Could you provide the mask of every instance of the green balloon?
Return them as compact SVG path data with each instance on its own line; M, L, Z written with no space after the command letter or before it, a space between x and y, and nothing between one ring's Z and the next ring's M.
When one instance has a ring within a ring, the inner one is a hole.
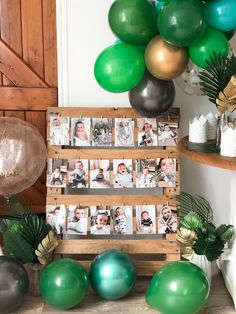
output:
M151 307L164 314L194 314L199 312L206 302L208 298L210 289L208 279L202 270L197 266L189 262L181 261L175 261L167 264L160 269L160 271L155 274L151 281L146 293L146 301Z
M139 50L135 47L124 43L120 43L109 47L102 51L98 57L95 63L94 70L95 77L99 85L106 90L110 92L117 93L125 92L135 87L141 80L143 76L145 71L145 67L144 54Z
M86 271L83 266L73 259L66 258L57 260L48 265L43 271L40 277L40 283L39 285L41 294L45 301L52 306L56 308L66 310L71 308L79 304L87 294L89 284L88 275Z
M182 46L187 46L192 43L196 41L201 37L205 30L207 25L204 18L203 8L203 4L198 0L174 0L166 2L160 11L158 17L158 28L161 35L165 40L175 45Z
M223 32L220 31L216 29L210 27L209 26L203 35L200 39L200 40L193 44L188 47L190 57L193 63L202 68L207 68L208 66L206 62L206 60L210 60L210 57L213 56L213 53L222 54L223 56L227 56L229 51L229 44L227 39Z
M146 45L158 32L156 21L157 17L157 12L154 7L149 1L145 0L116 0L112 5L109 11L108 20L109 18L109 24L114 34L118 37L124 42L129 44L138 45Z
M121 251L117 250L107 250L97 256L91 264L90 273L89 272L91 285L95 292L100 296L105 299L111 300L115 300L123 297L128 294L133 287L135 283L136 278L136 274L135 267L130 258L127 254Z

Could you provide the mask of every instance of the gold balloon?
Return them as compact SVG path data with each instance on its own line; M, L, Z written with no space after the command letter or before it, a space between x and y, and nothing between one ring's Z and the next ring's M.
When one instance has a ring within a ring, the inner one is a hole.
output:
M188 51L186 47L181 47L175 46L167 42L159 35L151 40L148 44L145 51L145 60L147 68L152 75L159 79L166 80L171 80L179 76L184 71L187 66L189 59Z

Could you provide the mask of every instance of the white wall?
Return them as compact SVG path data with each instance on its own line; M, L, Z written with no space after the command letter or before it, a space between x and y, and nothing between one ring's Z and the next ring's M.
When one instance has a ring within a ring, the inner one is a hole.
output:
M112 33L108 24L108 12L113 0L107 0L92 1L85 0L57 0L58 18L58 48L59 70L59 106L109 106L113 107L120 106L130 106L129 103L127 93L119 94L115 94L107 92L98 85L93 74L93 68L96 58L101 51L110 45L112 45L116 38ZM229 191L230 187L229 176L236 176L236 173L226 170L199 164L185 158L181 158L181 189L188 192L201 195L209 200L214 210L215 223L230 223L230 217L229 213L230 203ZM181 136L186 135L188 131L188 120L201 113L216 112L214 105L209 102L206 97L200 96L190 96L185 94L176 86L177 93L174 105L181 108Z

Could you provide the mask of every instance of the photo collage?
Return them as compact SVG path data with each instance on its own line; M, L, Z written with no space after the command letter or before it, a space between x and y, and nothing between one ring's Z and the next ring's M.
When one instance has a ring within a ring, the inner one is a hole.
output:
M90 160L86 159L74 159L68 160L56 158L48 158L47 177L47 187L73 188L77 189L84 188L97 189L120 188L151 188L176 187L176 175L177 167L175 158L165 157L167 158L143 159L134 160L132 159L115 159L111 160L105 159Z
M156 234L176 233L177 227L177 207L166 204L160 205L141 205L131 206L125 205L107 206L103 206L59 205L46 205L46 215L47 223L51 225L59 235L65 236L68 235L109 235Z
M71 117L62 117L58 115L50 115L50 126L49 131L50 135L50 145L55 145L75 147L132 147L136 146L141 147L145 147L176 146L178 131L177 133L178 123L169 121L158 122L156 118L139 118L135 119L131 118L105 118ZM136 128L138 132L134 132Z

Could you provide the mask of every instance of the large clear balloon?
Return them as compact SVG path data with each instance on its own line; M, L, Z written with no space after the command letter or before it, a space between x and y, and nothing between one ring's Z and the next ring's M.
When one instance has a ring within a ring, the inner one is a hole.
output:
M94 260L91 265L90 272L90 279L91 285L95 292L104 299L113 300L121 298L128 294L134 286L136 278L136 270L134 265L128 254L118 250L107 250L97 256Z
M185 69L189 61L188 50L186 47L178 47L171 44L167 42L159 35L151 40L147 46L145 52L145 60L147 68L150 73L157 78L164 80L171 80L179 76Z
M175 45L186 46L196 41L201 37L205 30L207 25L204 18L203 8L203 4L197 0L171 0L173 1L166 2L160 11L158 15L158 26L161 36L169 42Z
M172 106L175 96L175 87L173 81L169 80L161 80L154 77L149 73L147 72L144 76L143 80L133 89L129 93L129 100L132 107L138 112L142 115L148 117L155 117L162 114L168 110Z
M24 302L28 292L29 286L29 280L26 271L22 265L13 258L5 256L0 256L0 313L8 313L13 311L20 307Z
M109 24L114 34L118 37L124 42L129 44L138 45L146 45L149 41L152 38L158 33L156 20L157 18L157 13L153 5L149 1L145 0L116 0L112 5L109 11Z
M207 21L209 25L223 31L228 31L232 30L236 28L236 1L234 0L215 0L213 1L209 1L205 4L204 9L205 16Z
M66 258L57 260L50 264L45 268L41 274L39 287L41 292L42 296L47 303L56 308L66 310L71 308L79 304L83 300L87 293L89 285L88 275L86 271L82 265L78 262L72 259Z
M198 75L201 71L202 73L202 69L197 66L190 61L189 62L184 72L174 80L183 92L189 95L194 95L199 96L203 95L203 92L201 90L200 79Z
M45 166L47 153L46 146L43 138L37 129L32 125L26 121L12 117L0 117L0 195L12 195L20 192L31 186L43 172Z
M208 66L206 60L208 60L209 61L214 52L218 54L222 54L223 56L227 56L229 51L229 44L227 39L225 35L220 31L209 26L199 41L189 46L189 54L192 61L195 64L202 68L207 68Z
M143 76L145 69L144 55L138 49L133 46L124 43L120 43L109 47L102 51L98 57L95 63L94 70L95 77L99 85L106 90L110 92L117 93L125 92L131 89L139 83Z
M146 302L153 308L162 313L169 314L194 314L199 312L206 302L208 298L210 289L208 280L204 272L197 266L189 262L181 261L175 261L167 264L160 269L160 271L155 274L146 292Z

